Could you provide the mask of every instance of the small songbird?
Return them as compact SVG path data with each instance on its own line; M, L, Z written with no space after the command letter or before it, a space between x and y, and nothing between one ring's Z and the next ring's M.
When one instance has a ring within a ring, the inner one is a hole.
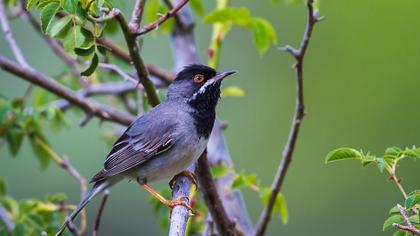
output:
M171 201L165 199L149 186L149 182L173 177L179 174L191 175L185 171L188 166L198 159L205 149L215 120L215 109L221 93L220 89L223 78L236 72L234 71L226 71L218 73L213 69L204 65L194 64L185 67L182 71L178 73L175 79L168 88L166 100L135 120L114 144L104 163L104 167L90 181L94 186L73 212L69 216L56 235L60 235L67 226L94 197L106 189L126 178L135 180L149 192L159 200L170 207L181 205L185 206L192 210L190 206L180 199Z

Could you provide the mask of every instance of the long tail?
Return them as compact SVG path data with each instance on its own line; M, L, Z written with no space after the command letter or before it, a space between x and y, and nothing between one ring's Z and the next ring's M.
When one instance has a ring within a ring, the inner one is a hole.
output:
M86 206L94 197L103 191L110 186L110 182L107 180L103 180L96 183L95 184L84 199L80 202L76 209L67 217L64 223L60 228L58 232L54 236L58 236L62 234L62 233L68 225L69 221L73 221L76 217Z

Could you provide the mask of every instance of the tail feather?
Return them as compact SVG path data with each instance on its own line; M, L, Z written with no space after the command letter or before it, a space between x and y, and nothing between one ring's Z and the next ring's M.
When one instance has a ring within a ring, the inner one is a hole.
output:
M108 180L103 180L96 183L95 184L84 199L80 202L76 209L68 216L63 224L55 235L56 236L58 236L62 234L65 229L68 225L69 221L73 221L77 216L86 206L94 197L109 187L110 183Z

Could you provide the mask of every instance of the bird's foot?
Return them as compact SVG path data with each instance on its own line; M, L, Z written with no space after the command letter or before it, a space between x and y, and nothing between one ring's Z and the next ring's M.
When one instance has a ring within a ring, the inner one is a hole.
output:
M176 183L177 178L181 176L185 176L189 178L196 187L197 190L197 186L198 187L196 178L195 174L189 171L184 171L176 175L170 180L169 185L171 189L173 189Z
M189 198L184 196L183 196L179 198L174 200L169 200L166 202L162 202L170 208L170 215L172 215L172 211L175 206L182 206L188 209L191 213L190 217L191 216L195 216L199 215L199 212L193 209L189 204ZM184 201L187 200L187 203Z

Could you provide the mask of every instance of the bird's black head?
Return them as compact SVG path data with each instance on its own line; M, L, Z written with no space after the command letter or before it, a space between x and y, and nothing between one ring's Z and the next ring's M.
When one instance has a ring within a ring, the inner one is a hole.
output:
M169 87L167 95L168 100L172 100L180 99L184 100L193 108L192 115L195 120L195 124L199 135L208 138L212 129L215 117L215 109L221 93L220 88L223 78L236 72L232 71L217 72L212 68L202 65L194 64L185 67L181 72L179 72L172 84Z
M196 64L191 65L187 66L181 71L177 75L175 79L169 87L167 97L169 99L182 98L187 99L191 104L195 104L200 101L207 103L205 100L211 100L216 102L220 96L220 88L222 79L231 74L235 73L235 71L227 71L218 73L212 68L204 65Z

